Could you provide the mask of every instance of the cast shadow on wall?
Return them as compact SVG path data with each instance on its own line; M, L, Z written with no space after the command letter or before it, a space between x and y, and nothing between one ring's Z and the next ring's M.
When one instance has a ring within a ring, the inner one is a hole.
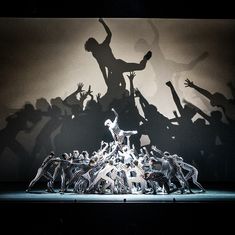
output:
M99 22L103 25L107 35L103 42L99 43L93 38L89 38L85 44L85 49L95 58L103 76L107 89L107 93L94 95L90 85L86 90L83 83L79 83L76 90L64 99L57 97L49 101L44 98L39 98L34 106L29 103L6 118L6 125L0 132L0 154L2 158L8 155L2 155L4 150L9 149L18 157L19 180L27 180L33 176L37 168L48 153L53 150L58 156L65 152L69 153L77 149L81 152L85 150L91 153L99 149L101 141L112 141L112 137L104 124L105 120L115 118L110 109L114 108L119 113L119 127L124 130L137 130L138 134L130 138L131 144L134 144L137 151L141 148L141 139L143 135L148 136L150 143L146 146L148 150L153 145L162 150L177 154L199 169L201 180L224 181L235 180L235 175L233 171L234 155L233 140L235 127L235 89L232 83L227 84L231 90L234 99L228 99L222 94L217 92L213 94L186 78L185 79L185 89L193 89L199 97L205 97L211 105L221 108L221 111L212 111L209 116L198 107L186 100L180 101L181 94L171 80L172 74L178 71L184 71L193 69L195 65L207 57L209 53L205 52L187 64L181 64L170 60L166 60L159 46L159 37L157 29L151 21L150 24L155 34L155 42L144 51L143 58L138 62L128 63L120 59L116 59L110 46L112 35L111 30L101 18ZM176 118L170 119L162 114L155 105L149 103L141 92L141 88L135 87L134 82L136 76L134 71L145 69L147 63L151 62L151 58L155 53L159 55L156 64L151 64L156 70L156 82L160 85L156 96L162 98L161 91L164 98L173 99L177 110L172 110ZM31 133L37 126L41 126L34 141L34 146L30 152L25 146L17 140L17 135L21 132ZM163 78L170 78L164 81L158 74L158 66L157 62L163 64L167 75ZM124 72L130 72L127 78L130 83L130 87L126 86ZM165 90L170 91L172 96L167 98ZM200 114L200 118L193 121L195 114ZM227 118L226 124L222 120L222 114ZM145 41L141 39L138 43L144 45ZM137 109L138 105L142 110Z

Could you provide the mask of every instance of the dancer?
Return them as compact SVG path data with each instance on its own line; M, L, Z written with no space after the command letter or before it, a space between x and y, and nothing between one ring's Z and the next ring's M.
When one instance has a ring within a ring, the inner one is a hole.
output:
M55 157L54 151L49 154L49 156L47 156L38 170L36 175L32 181L30 183L26 191L27 192L29 192L35 184L40 178L45 177L45 178L50 181L47 184L47 188L49 192L54 192L51 186L53 181L53 177L50 173L49 170L56 161L59 162L61 159Z
M182 168L188 171L187 176L186 174L185 179L188 181L191 177L193 182L199 189L200 187L201 191L202 192L206 192L206 191L198 181L198 170L193 166L183 161L183 158L179 157L178 155L174 154L173 156L179 164L181 168Z
M141 164L136 160L132 163L134 163L134 167L131 168L131 172L135 172L136 176L132 177L127 177L127 180L130 191L132 194L132 183L136 183L136 184L140 183L141 187L141 192L144 193L147 187L147 183L145 179L144 178L144 173L145 173L143 169Z
M109 119L106 120L104 124L106 126L108 126L109 130L111 133L114 140L118 142L120 148L123 145L125 137L131 136L132 135L137 134L137 132L136 130L132 131L125 131L120 129L118 123L118 113L112 108L113 113L114 111L115 117L115 118L113 122Z

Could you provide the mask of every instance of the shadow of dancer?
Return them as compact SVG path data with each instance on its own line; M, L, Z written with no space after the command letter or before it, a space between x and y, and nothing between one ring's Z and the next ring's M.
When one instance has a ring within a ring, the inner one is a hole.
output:
M17 136L19 132L23 131L27 133L30 133L35 126L41 119L41 114L36 110L34 108L32 104L25 104L24 107L17 112L7 117L6 120L7 124L5 128L0 131L0 155L4 150L4 149L8 147L11 151L13 151L19 159L19 168L20 174L23 178L27 177L28 172L32 162L32 159L29 154L21 143L17 140Z
M150 44L144 39L140 39L136 42L135 46L135 50L141 52L148 50L152 50L154 52L153 57L150 62L151 62L155 75L155 81L157 85L157 92L156 90L155 96L157 95L161 98L166 96L167 92L166 91L165 83L168 81L172 81L173 75L180 72L192 70L199 62L204 60L208 56L208 52L204 52L199 56L198 57L193 59L188 63L180 63L175 61L171 59L167 59L164 55L163 51L160 46L159 37L159 33L158 29L155 25L151 20L147 21L151 28L154 34L154 39L152 43ZM179 92L178 80L175 85L177 92ZM177 76L177 79L179 79L179 76Z
M213 94L206 90L196 85L191 81L188 79L186 79L184 85L185 83L185 87L189 87L194 89L203 95L207 98L208 98L212 106L216 106L222 109L227 119L230 123L231 124L235 125L235 106L233 100L231 100L227 99L224 95L218 92L216 92Z
M122 74L125 72L135 71L139 70L143 70L146 66L147 61L151 58L153 52L149 51L148 51L141 61L138 63L129 63L120 59L116 59L114 55L110 46L111 38L112 38L112 34L109 28L106 24L103 19L99 19L99 21L103 26L107 34L106 38L105 39L102 43L98 43L96 39L94 38L90 38L86 41L85 46L85 50L92 53L93 56L96 60L99 66L105 81L105 82L109 89L114 90L109 87L115 84L119 84L122 89L124 84L125 87L123 76ZM110 78L116 80L116 82L110 82L109 80ZM108 75L106 70L106 69L108 70Z
M55 105L50 105L47 101L46 99L42 98L37 100L36 104L36 108L40 111L42 116L48 118L47 122L45 124L41 129L39 133L36 138L34 147L31 154L31 157L37 162L40 157L45 155L47 153L53 149L52 139L52 135L54 131L58 129L62 123L63 119L62 114L62 110L58 107ZM40 103L41 103L44 102L44 104L45 108L44 107L40 107ZM47 110L42 110L45 109L46 108L47 106Z

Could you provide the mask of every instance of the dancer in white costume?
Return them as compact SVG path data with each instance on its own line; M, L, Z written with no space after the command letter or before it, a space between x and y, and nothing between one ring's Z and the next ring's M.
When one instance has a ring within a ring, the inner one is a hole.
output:
M139 182L141 186L141 192L144 193L146 188L147 188L147 183L145 179L144 180L144 175L145 173L138 161L136 161L138 160L134 161L134 167L131 168L131 172L132 171L136 173L136 176L134 177L127 177L128 185L130 189L131 193L132 191L132 184L134 183L138 184Z
M113 122L109 119L106 120L104 124L106 126L108 126L109 130L111 133L114 140L114 141L118 141L120 148L123 144L126 136L127 137L136 134L137 134L137 132L136 130L132 131L127 131L121 130L118 124L118 113L112 108L113 113L114 111L115 117L115 118Z
M191 177L193 182L199 189L200 187L201 191L201 192L205 192L206 191L203 187L198 181L198 170L193 166L189 164L184 162L183 160L184 159L178 156L179 155L174 154L173 157L175 157L177 161L181 168L186 169L184 170L188 171L187 176L186 174L185 179L188 181Z
M104 168L103 168L99 171L98 171L97 175L94 180L90 185L88 191L92 189L101 179L105 180L106 182L105 186L103 190L108 189L106 188L110 187L111 191L112 194L114 190L114 180L107 175L107 174L112 172L113 170L118 171L118 169L113 165L113 161L109 159L113 156L117 148L118 143L115 143L111 152L103 155L104 157L103 161L108 161Z

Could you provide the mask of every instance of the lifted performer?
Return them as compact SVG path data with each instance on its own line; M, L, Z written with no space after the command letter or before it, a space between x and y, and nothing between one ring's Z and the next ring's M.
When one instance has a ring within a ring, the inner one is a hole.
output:
M109 119L106 120L104 124L106 126L108 126L109 130L111 133L114 140L118 142L120 148L124 143L125 136L126 137L133 135L138 133L137 132L136 130L132 131L125 131L120 129L118 123L118 113L112 108L113 113L114 111L115 117L115 118L113 122Z

